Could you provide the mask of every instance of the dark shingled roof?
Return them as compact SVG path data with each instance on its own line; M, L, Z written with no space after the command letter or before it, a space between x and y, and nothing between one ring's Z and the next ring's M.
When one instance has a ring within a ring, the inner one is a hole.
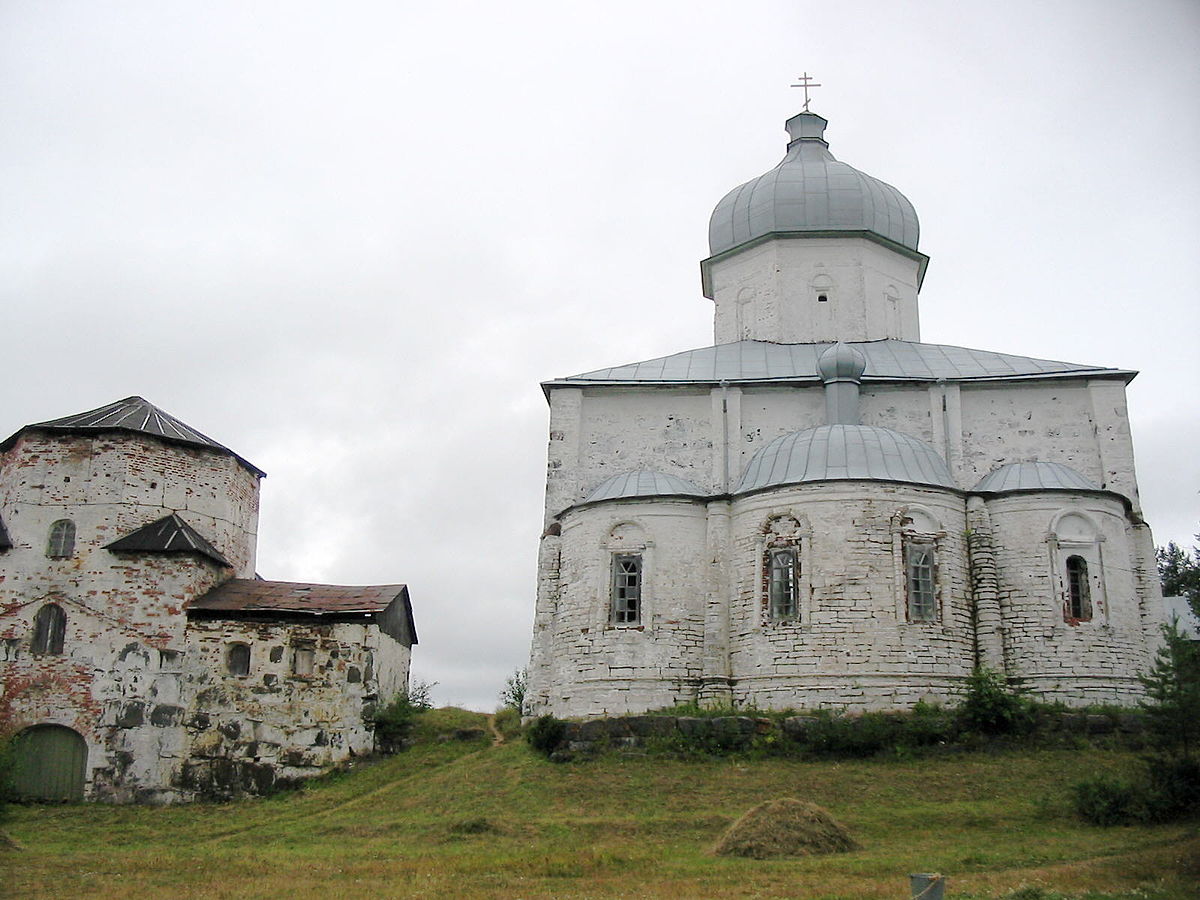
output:
M206 557L223 566L231 566L224 556L196 531L176 514L172 513L141 528L105 546L109 551L164 553L193 553Z
M418 643L407 586L403 584L352 586L267 581L255 579L230 579L188 604L188 615L197 618L270 618L315 617L344 620L379 619L381 628L399 640L412 644Z
M56 419L25 426L0 445L0 451L10 449L23 431L30 430L54 433L96 433L116 431L125 431L153 436L166 442L204 448L231 456L253 474L263 478L265 473L228 448L194 429L140 397L132 396L96 409Z
M5 527L2 519L0 519L0 550L4 550L11 549L13 546L11 539Z

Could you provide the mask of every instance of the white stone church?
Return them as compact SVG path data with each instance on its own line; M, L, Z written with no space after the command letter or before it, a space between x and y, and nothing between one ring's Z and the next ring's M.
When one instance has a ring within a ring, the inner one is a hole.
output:
M920 342L918 294L929 258L919 251L916 210L898 190L833 158L824 137L827 120L806 111L787 121L788 151L778 166L726 194L710 217L710 257L701 263L703 292L715 305L715 345L546 382L550 422L545 518L529 679L529 712L586 717L636 712L692 701L776 708L897 709L925 701L953 702L963 680L978 663L1019 679L1040 698L1073 704L1134 702L1158 639L1162 603L1150 531L1140 511L1125 393L1134 371Z

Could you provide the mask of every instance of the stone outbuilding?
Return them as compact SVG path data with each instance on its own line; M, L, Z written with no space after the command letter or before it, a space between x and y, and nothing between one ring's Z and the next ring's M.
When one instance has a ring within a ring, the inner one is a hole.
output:
M977 664L1019 679L1040 698L1069 704L1134 703L1158 638L1162 607L1151 533L1140 512L1125 392L1134 371L920 342L918 294L929 259L918 248L919 226L914 206L896 189L837 160L829 152L823 117L805 111L786 122L790 140L780 165L728 193L710 219L710 257L701 263L703 293L714 303L715 345L545 382L550 412L547 486L526 711L564 716L616 715L696 701L772 708L900 709L921 701L952 702Z
M136 396L84 413L24 427L0 445L0 735L17 737L19 789L29 797L162 802L263 792L282 782L308 777L374 748L369 713L407 689L411 648L417 641L408 592L403 584L357 587L263 581L255 575L260 470L237 454Z

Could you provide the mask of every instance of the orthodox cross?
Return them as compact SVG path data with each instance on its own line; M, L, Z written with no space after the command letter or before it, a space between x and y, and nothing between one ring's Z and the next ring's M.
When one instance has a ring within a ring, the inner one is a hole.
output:
M809 88L823 86L817 83L812 82L812 77L806 71L798 79L800 83L791 85L791 87L802 87L804 90L804 104L803 111L808 113L810 100L809 95Z

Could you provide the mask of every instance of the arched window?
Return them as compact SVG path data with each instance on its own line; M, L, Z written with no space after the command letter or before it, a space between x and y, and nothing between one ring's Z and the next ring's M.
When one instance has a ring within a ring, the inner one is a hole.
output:
M939 545L945 533L941 524L931 511L920 507L910 506L900 511L894 521L900 532L900 541L894 545L899 553L904 575L902 603L903 608L898 610L898 616L911 623L935 623L941 619L938 577L938 557Z
M1089 621L1092 617L1092 612L1087 561L1080 555L1070 555L1066 561L1067 583L1067 605L1066 614L1068 619L1079 621Z
M646 599L646 556L649 545L644 530L634 522L623 522L614 526L609 533L605 546L611 558L610 570L608 622L614 625L639 626L642 622Z
M46 553L48 558L68 558L72 556L74 551L75 537L76 532L74 523L68 519L63 519L54 522L50 529Z
M63 654L66 624L66 617L62 607L50 602L40 608L34 618L34 630L31 650L35 654L43 654L58 655Z
M1106 608L1104 589L1103 533L1094 517L1085 510L1075 508L1062 511L1051 522L1050 538L1052 549L1053 574L1063 622L1073 626L1094 621L1098 609L1103 617Z
M229 646L226 661L228 670L230 674L241 676L248 675L250 668L250 647L243 643L234 643Z

